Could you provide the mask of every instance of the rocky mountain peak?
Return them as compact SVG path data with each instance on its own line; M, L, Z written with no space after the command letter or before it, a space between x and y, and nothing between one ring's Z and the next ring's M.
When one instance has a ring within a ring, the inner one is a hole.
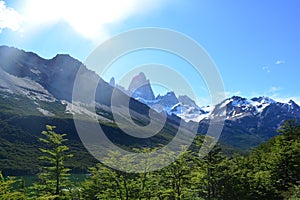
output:
M154 100L155 98L153 91L150 84L150 81L146 79L145 73L141 72L139 74L133 77L129 85L128 89L130 96L132 96L134 98L141 98L144 100Z
M263 104L266 103L274 103L276 102L272 99L268 97L263 96L261 97L255 97L250 100L255 101Z
M116 83L115 85L115 79L116 78L112 77L109 82L110 85L114 87L115 87Z
M294 107L299 107L299 105L295 102L293 100L289 100L288 104Z
M195 102L195 101L191 99L191 98L186 95L180 95L178 98L178 99L182 104L194 107L198 107L198 106Z
M179 103L179 102L174 92L172 91L170 92L166 92L168 93L162 96L160 95L156 98L159 102L159 104L165 107L166 107L166 106L171 108L173 106L178 103Z

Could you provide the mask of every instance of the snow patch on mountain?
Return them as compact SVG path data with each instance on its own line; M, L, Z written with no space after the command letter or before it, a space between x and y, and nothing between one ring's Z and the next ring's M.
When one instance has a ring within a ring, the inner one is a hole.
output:
M187 96L180 96L177 98L174 92L168 92L167 94L163 95L159 95L153 100L146 100L140 97L135 98L141 102L147 105L158 112L162 111L162 107L164 111L169 115L175 115L186 121L186 122L191 121L198 122L208 116L211 110L211 107L205 107L205 109L200 108L195 102Z
M179 103L173 106L172 110L171 108L171 113L175 114L181 118L182 119L188 122L189 121L193 121L198 122L207 117L209 117L208 116L210 112L204 110L197 105L194 100L190 99L188 96L184 95L185 96L179 96L178 99Z
M30 69L30 70L33 74L38 75L42 73L38 70L36 69Z
M162 108L168 115L175 115L186 121L193 121L198 122L208 116L211 110L211 107L205 107L206 110L203 109L196 104L194 100L185 95L177 97L173 91L168 92L164 95L159 95L155 98L150 83L145 76L145 74L141 72L137 76L133 77L130 84L127 92L130 96L143 103L147 105L151 108L158 112L162 112Z
M226 107L226 118L228 119L232 119L237 118L248 115L258 116L270 105L275 103L277 102L268 97L256 97L251 99L247 99L242 97L237 96L233 96L233 97L227 99L222 102L220 107Z
M64 105L66 105L66 108L65 113L70 114L74 116L78 115L85 116L98 120L112 122L112 121L108 119L96 114L93 110L90 105L78 102L75 102L71 103L65 100L63 100L60 102Z
M38 107L37 110L45 116L52 117L56 115L51 112L42 108Z

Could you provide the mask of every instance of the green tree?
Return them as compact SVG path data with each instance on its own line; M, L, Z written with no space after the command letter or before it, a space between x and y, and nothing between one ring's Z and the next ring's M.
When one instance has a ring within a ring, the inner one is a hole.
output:
M46 125L46 130L42 131L43 137L38 139L44 144L44 148L40 148L40 151L44 154L40 158L41 162L42 160L41 172L38 176L39 180L38 183L34 184L33 189L37 194L39 199L62 199L67 198L67 192L70 188L70 183L68 178L70 169L65 166L64 162L66 158L72 157L72 155L67 153L69 148L63 144L67 139L63 139L67 134L58 134L54 132L55 126Z
M0 170L0 199L6 200L22 200L27 199L24 193L19 191L15 191L15 190L13 187L13 186L16 182L17 181L13 178L8 177L8 178L5 179Z
M83 198L88 199L119 199L123 200L134 199L138 199L139 193L139 185L137 181L138 174L124 172L132 169L132 159L128 156L122 156L119 151L109 152L109 156L105 158L105 163L118 164L120 170L116 170L108 167L100 163L94 167L90 168L90 172L91 176L82 184L83 190Z
M198 193L198 197L203 197L207 199L216 199L219 195L221 188L221 181L223 169L220 168L220 164L225 158L221 153L221 148L217 145L215 146L214 138L206 136L205 138L197 136L195 140L196 152L199 152L199 154L195 154L194 157L195 166L193 172L193 181L195 189L194 191Z
M279 131L282 134L273 138L270 142L272 146L270 148L270 157L272 157L272 168L271 172L274 182L274 186L277 190L278 195L288 198L290 196L290 192L295 186L300 184L300 125L294 120L290 120L285 122L285 123Z
M111 152L108 156L106 162L118 163L120 171L112 169L100 164L91 169L91 176L87 179L83 185L83 199L154 199L165 200L194 199L231 199L236 200L243 199L247 200L262 199L270 200L273 199L299 199L300 163L300 125L293 121L287 121L280 130L281 135L275 137L255 149L247 156L234 155L233 157L225 157L217 144L213 149L213 138L205 137L197 137L191 151L183 148L181 156L175 159L175 153L166 149L163 153L155 158L147 159L141 164L145 169L143 173L137 174L123 172L126 171L134 171L134 158L126 157L121 156L119 152ZM174 159L175 161L163 169L153 172L149 172L153 164L157 163L164 164ZM144 149L139 151L145 152L150 154L150 149ZM203 151L198 154L200 147Z
M136 179L136 186L135 191L139 192L138 193L138 199L143 200L148 199L155 200L153 199L158 199L159 189L160 188L159 181L159 174L157 171L155 172L152 171L154 166L159 163L162 164L161 157L161 155L158 155L155 157L151 154L153 150L156 151L156 149L144 148L142 149L134 149L135 152L139 153L143 153L146 155L144 159L140 161L139 167L143 169L141 173L137 174Z
M190 150L189 151L186 147L182 147L181 154L176 158L174 152L167 150L161 158L159 158L158 162L164 162L169 159L174 160L171 164L157 172L155 177L158 181L158 187L156 192L160 200L161 199L172 199L176 200L185 199L192 199L193 194L191 190L191 170L193 166L192 154Z
M286 121L279 131L282 134L274 137L266 143L262 144L251 152L249 156L245 157L236 155L231 159L226 159L222 165L224 170L222 174L224 182L221 196L225 199L239 199L242 197L247 200L258 199L289 199L298 195L300 176L299 168L300 160L299 125L294 121Z

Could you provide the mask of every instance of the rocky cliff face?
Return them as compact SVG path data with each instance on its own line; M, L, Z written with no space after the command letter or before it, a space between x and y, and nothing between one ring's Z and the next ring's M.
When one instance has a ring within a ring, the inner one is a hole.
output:
M132 78L132 80L128 88L128 91L131 96L131 97L136 98L142 98L142 99L150 101L155 99L155 97L149 81L148 79L147 81L145 74L142 72L139 73L139 74Z

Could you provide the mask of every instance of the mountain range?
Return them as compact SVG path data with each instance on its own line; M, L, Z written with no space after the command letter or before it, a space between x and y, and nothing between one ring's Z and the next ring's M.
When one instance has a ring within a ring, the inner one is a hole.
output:
M266 96L256 97L249 99L238 96L233 96L228 98L216 105L212 106L200 106L193 100L186 95L182 96L176 97L175 93L171 91L164 95L159 95L155 98L148 99L143 96L134 96L136 100L146 104L155 109L154 105L160 104L168 115L172 116L176 116L187 122L192 127L196 125L199 133L206 133L210 119L218 115L220 108L226 108L225 123L220 140L222 142L240 149L246 150L268 140L279 133L277 131L283 122L289 119L300 119L300 106L292 100L286 103L278 102ZM144 90L145 93L152 93L152 88L148 80L144 85L149 85L143 88L150 88L148 92ZM132 79L131 85L134 85L135 79Z
M158 146L162 144L168 144L178 129L179 125L183 126L185 130L196 130L200 134L206 134L209 122L219 114L221 108L226 108L226 117L224 126L219 142L229 151L246 151L269 139L278 134L277 130L284 121L290 119L300 119L300 107L292 99L287 103L281 103L266 97L255 97L250 99L234 96L224 100L217 105L209 106L201 106L189 97L185 95L178 97L171 91L164 95L155 96L151 86L151 82L142 72L133 77L128 89L117 86L113 77L108 84L94 72L85 67L81 62L65 54L59 54L50 59L45 59L32 52L27 52L12 47L0 46L0 169L9 174L35 173L34 169L38 162L32 159L38 157L39 144L37 139L46 124L56 125L60 132L68 133L70 150L75 156L67 162L72 163L75 171L84 170L93 163L98 162L90 156L81 143L74 125L73 117L80 117L95 115L102 129L106 132L109 139L122 146ZM151 110L159 114L163 111L154 106L158 104L164 109L168 116L164 127L158 134L150 138L137 138L127 135L115 124L111 109L111 101L113 92L116 98L115 105L119 107L129 106L131 118L138 124L143 125L149 124L149 114ZM72 102L73 86L78 71L84 79L81 89L83 97L90 89L92 84L97 84L95 97L96 105L96 114L91 111L89 99L85 99L80 102Z

